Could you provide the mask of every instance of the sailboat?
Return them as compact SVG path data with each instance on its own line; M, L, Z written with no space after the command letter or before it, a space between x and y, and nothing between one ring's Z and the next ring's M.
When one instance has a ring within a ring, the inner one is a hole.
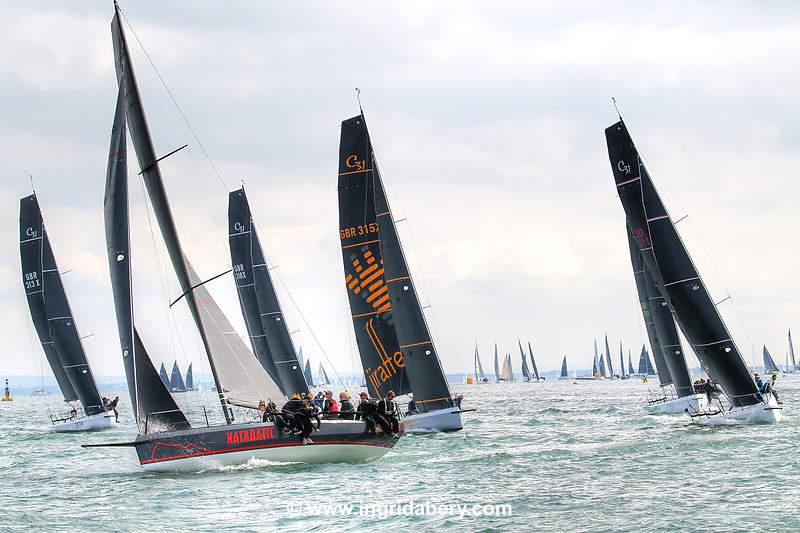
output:
M488 378L485 376L480 359L478 350L477 341L476 343L474 355L475 379L476 384L484 384L488 383Z
M595 355L597 362L597 371L596 375L598 375L600 379L606 379L607 375L606 367L604 358L602 354L598 352L597 347L596 340L595 338L595 343L594 347Z
M531 343L528 341L529 356L530 356L533 373L533 378L536 382L545 381L545 377L540 375L538 370L538 366L535 361L532 349Z
M397 396L412 392L418 413L404 416L403 425L406 431L419 432L461 430L461 409L455 405L420 303L406 260L386 195L363 112L358 115L343 121L341 125L338 178L340 238L348 298L359 351L371 395L383 397L388 390L393 390Z
M164 186L132 68L117 2L112 23L115 62L119 86L109 157L104 210L108 258L122 354L138 435L134 441L98 445L103 446L134 447L141 465L152 470L192 470L242 464L254 458L278 461L316 463L339 462L361 462L380 458L396 443L398 436L385 433L369 434L363 421L323 420L314 436L314 444L303 445L299 436L280 431L272 422L236 423L232 406L255 409L260 401L284 400L281 391L232 327L195 271L181 245ZM133 300L129 227L125 120L132 137L143 179L174 270L183 291L180 299L188 306L209 361L226 424L193 428L161 381L147 353L136 323Z
M316 384L319 386L330 385L331 382L322 364L320 362L318 375L319 377L319 382Z
M277 384L285 396L307 393L311 383L307 381L293 345L291 337L267 264L245 191L243 187L229 193L228 211L229 241L233 273L241 308L253 351L264 369Z
M794 352L792 339L791 335L791 331L789 329L788 334L788 352L787 373L795 373L797 370L797 365Z
M526 356L521 344L521 341L518 340L521 358L521 369L523 378L526 382L530 382L532 378L532 375L528 367Z
M559 378L560 380L569 379L567 363L567 359L566 355L564 355L561 367L560 375Z
M649 268L645 260L645 255L654 263L652 250L640 250L630 230L630 226L626 224L626 234L638 298L647 334L655 360L660 387L657 391L650 391L648 406L655 408L661 413L670 414L684 413L688 409L692 411L704 410L707 406L708 398L706 394L695 392L674 317L662 293L663 289L657 280L661 278ZM646 370L653 368L648 357Z
M185 383L185 391L193 391L197 390L194 384L193 373L193 367L191 361L186 372Z
M605 344L605 351L606 365L608 372L608 377L613 380L617 376L615 376L609 347L607 333L604 338Z
M716 410L705 409L689 414L696 419L702 419L710 423L725 423L731 420L777 422L782 418L782 411L773 395L761 395L744 360L681 239L643 163L623 121L619 120L605 130L610 161L617 191L624 209L630 233L643 258L646 269L654 278L660 295L698 357L713 379L721 385L730 405Z
M172 369L169 388L170 392L175 393L182 392L186 392L186 386L183 378L180 371L177 361L175 361Z
M510 354L507 354L504 360L502 368L502 380L506 382L510 382L514 381L512 363Z
M763 345L762 356L763 354L764 372L767 374L780 373L780 370L777 364L772 357L770 353L765 345Z
M304 378L305 382L307 383L309 387L314 387L320 384L314 382L313 375L311 367L310 359L305 360L304 372L303 370Z
M32 320L43 350L65 400L69 405L69 411L62 413L49 413L53 430L67 432L110 428L116 419L107 413L81 341L61 279L36 195L34 193L20 200L20 252L23 283Z
M498 354L497 343L495 343L494 358L494 367L495 381L498 382L503 381L502 375L501 375L500 371Z
M643 376L656 376L657 374L656 370L650 358L650 355L646 347L643 344L640 354L639 362L638 367L638 375Z
M164 363L162 362L160 367L159 374L160 377L162 381L167 388L169 388L170 384L170 378L168 374L167 373Z
M631 351L629 348L628 361L628 375L631 376L635 374L636 373L632 362L632 356Z
M620 341L619 345L620 349L619 353L620 369L620 379L629 379L630 375L626 373L623 351L622 342Z

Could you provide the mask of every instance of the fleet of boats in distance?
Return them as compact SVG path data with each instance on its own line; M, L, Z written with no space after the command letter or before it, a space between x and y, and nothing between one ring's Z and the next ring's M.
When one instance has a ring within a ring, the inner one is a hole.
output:
M281 462L356 463L381 459L405 434L456 432L469 427L469 387L455 391L442 365L440 345L434 340L401 242L363 110L341 122L336 180L338 207L338 228L343 282L360 363L358 379L344 380L329 359L312 361L295 346L255 221L267 217L250 204L244 185L227 193L228 271L206 278L191 261L201 254L188 251L180 238L187 222L175 216L171 205L182 198L167 196L160 162L181 150L155 146L135 73L120 7L115 1L111 32L117 88L107 160L103 207L108 267L122 361L136 433L131 439L84 446L133 450L141 467L154 470L199 470L243 463L255 458ZM726 325L646 168L622 117L604 131L612 176L625 219L618 236L627 242L630 262L647 343L626 344L604 335L582 354L557 354L561 367L544 371L529 339L490 346L492 373L485 373L477 339L474 345L472 373L465 376L464 385L528 383L543 387L630 380L649 384L642 392L642 411L685 417L690 424L780 423L784 408L768 385L758 382ZM53 251L58 235L47 232L36 191L20 199L19 240L22 280L30 317L63 402L48 412L49 427L58 432L108 429L116 424L116 402L109 402L99 387L82 342ZM157 347L156 332L140 317L139 290L133 282L138 253L130 231L145 224L129 208L129 174L141 182L180 291L169 304L147 312L168 312L174 305L189 311L192 335L199 337L203 366L208 365L217 417L193 395L174 396L201 388L190 360L180 359L187 371L183 374L176 355ZM239 334L208 289L217 278L236 294L247 337ZM352 395L365 394L351 413L328 407L314 413L313 389L342 388L342 404ZM304 405L317 424L309 436L282 423L281 405ZM796 374L797 368L790 330L784 364L780 366L765 344L761 349L764 374ZM204 410L204 421L189 420L187 405ZM7 379L3 401L13 401ZM128 154L137 156L129 173ZM33 395L47 395L44 383Z

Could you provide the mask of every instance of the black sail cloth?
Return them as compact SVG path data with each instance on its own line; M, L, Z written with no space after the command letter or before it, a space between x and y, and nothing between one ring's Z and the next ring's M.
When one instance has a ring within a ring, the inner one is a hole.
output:
M396 322L386 283L385 267L380 242L374 192L372 149L362 116L343 121L341 128L338 186L340 238L343 258L346 286L356 339L368 388L373 397L384 397L390 389L399 395L411 392L404 354L400 351L396 330Z
M645 263L658 286L663 288L663 296L672 308L678 324L703 364L719 383L734 406L744 406L758 404L762 399L743 359L695 267L644 166L624 123L620 120L605 130L610 161L618 193L624 208L633 238L643 255ZM652 255L644 252L652 251Z

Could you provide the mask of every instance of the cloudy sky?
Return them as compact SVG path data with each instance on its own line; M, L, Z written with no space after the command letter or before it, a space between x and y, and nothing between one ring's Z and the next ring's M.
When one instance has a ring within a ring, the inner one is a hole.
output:
M358 86L392 203L415 274L447 372L470 370L476 338L488 365L493 342L516 355L516 339L532 340L542 368L555 370L566 353L572 367L590 367L592 339L605 334L637 352L644 339L624 230L624 218L608 163L603 130L617 119L610 97L614 96L675 219L690 215L678 225L717 300L734 296L720 307L747 358L765 342L782 362L787 328L800 326L798 270L800 109L797 96L800 73L800 6L792 2L617 2L208 2L139 1L122 3L125 14L220 175L215 172L128 27L128 35L157 151L164 154L187 142L190 148L164 162L162 169L187 252L205 278L226 270L229 259L225 231L227 192L245 182L266 251L288 290L280 294L297 343L317 362L326 354L341 372L352 372L356 358L339 250L336 175L340 121L357 113L354 88ZM21 286L17 237L18 199L29 193L32 174L57 258L80 330L96 374L122 374L107 268L102 223L103 183L116 90L109 25L113 13L112 2L19 2L2 0L0 24L0 299L0 374L37 374L41 360ZM165 302L179 294L157 234L153 240L135 163L132 158L137 314L145 341L156 364L176 358L206 368L181 308L168 315ZM225 276L211 287L235 324L244 332L232 280Z

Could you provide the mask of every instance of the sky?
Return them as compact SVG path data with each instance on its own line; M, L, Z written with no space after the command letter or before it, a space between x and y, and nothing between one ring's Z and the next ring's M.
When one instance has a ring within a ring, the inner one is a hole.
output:
M602 131L617 119L613 96L674 219L689 216L677 225L716 300L733 297L718 306L748 361L766 344L780 363L784 360L787 328L800 328L797 305L800 219L797 213L799 156L800 6L793 2L423 2L157 2L122 2L130 46L157 152L163 155L186 143L190 147L164 161L161 169L187 254L205 279L231 268L225 229L228 192L244 183L295 341L313 361L347 374L359 369L339 247L336 175L340 122L358 113L357 86L370 129L406 252L446 372L471 371L476 341L488 368L495 340L519 367L516 340L531 341L541 369L556 370L566 354L571 368L591 368L592 342L607 333L614 352L619 342L636 354L645 340L627 246L623 211L615 190ZM109 137L117 92L110 33L113 2L0 2L0 303L0 375L39 374L42 361L22 290L17 237L19 198L31 193L31 175L69 297L95 375L123 375L104 244L102 202ZM168 303L180 294L143 196L135 158L130 158L136 318L153 362L195 362L195 373L207 371L196 335L179 305L168 312ZM225 275L209 287L234 324L245 335L232 278Z

